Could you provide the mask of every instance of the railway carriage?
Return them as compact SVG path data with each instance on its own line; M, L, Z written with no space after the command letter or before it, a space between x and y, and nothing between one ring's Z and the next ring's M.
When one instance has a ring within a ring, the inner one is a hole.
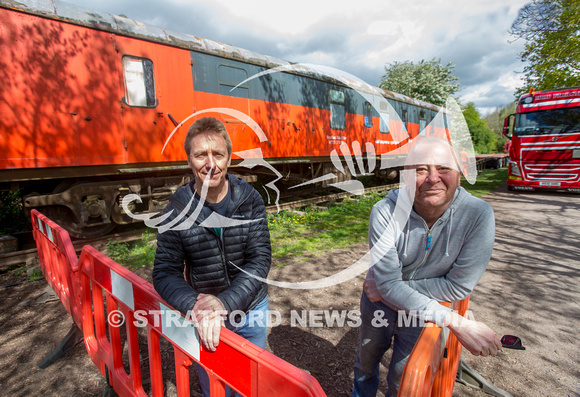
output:
M299 67L289 62L217 42L159 28L123 17L76 7L60 1L40 0L19 2L0 0L0 135L0 189L22 190L26 208L37 208L65 226L74 237L85 238L106 234L116 225L135 222L120 205L124 195L137 193L143 201L130 206L133 213L144 213L163 210L168 196L191 177L182 144L192 114L219 108L234 111L212 113L224 122L233 142L232 170L249 179L260 173L276 173L295 183L313 180L336 168L330 154L339 153L343 162L353 155L359 160L355 174L383 171L368 162L378 160L418 135L438 133L430 124L441 109L437 106L373 87ZM271 167L243 168L241 153L258 153ZM265 134L260 137L238 114L250 116ZM350 167L344 167L343 179L351 177Z

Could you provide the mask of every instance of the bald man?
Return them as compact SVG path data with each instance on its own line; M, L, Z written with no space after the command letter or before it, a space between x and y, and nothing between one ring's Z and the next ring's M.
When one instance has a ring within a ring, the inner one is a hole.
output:
M393 345L393 352L387 377L388 389L384 396L396 396L405 363L422 330L422 325L429 323L446 326L473 355L495 355L501 347L501 341L490 328L482 323L464 318L439 303L463 300L469 295L483 274L491 257L494 240L495 227L492 209L487 203L470 195L460 185L459 156L447 141L430 137L419 142L409 153L404 172L405 185L402 189L390 191L387 197L374 205L369 224L369 245L371 250L372 266L365 281L360 304L362 325L359 329L359 349L354 371L354 388L352 396L376 396L379 383L379 366L384 353ZM408 321L411 315L419 321Z

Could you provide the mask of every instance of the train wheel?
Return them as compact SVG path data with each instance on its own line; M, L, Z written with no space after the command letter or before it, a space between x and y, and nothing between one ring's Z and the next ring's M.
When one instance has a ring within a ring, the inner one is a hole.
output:
M72 237L79 239L88 239L101 237L109 233L115 228L116 224L112 222L105 224L100 224L88 226L82 226L80 221L70 208L63 206L49 206L44 208L42 212L46 214L51 219L66 229ZM54 188L53 193L61 193L74 186L82 182L66 180L60 183ZM107 178L96 178L90 181L93 182L106 182Z
M72 237L79 239L88 239L101 237L109 233L115 228L116 224L114 223L101 224L93 226L81 226L78 219L70 209L64 206L49 206L41 208L41 211L52 220L67 230Z

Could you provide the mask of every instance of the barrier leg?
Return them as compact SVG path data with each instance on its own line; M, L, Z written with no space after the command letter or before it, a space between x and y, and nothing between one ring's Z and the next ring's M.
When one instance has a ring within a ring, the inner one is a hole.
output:
M107 366L105 364L105 370L107 386L106 386L104 391L102 397L118 397L118 395L115 391L113 387L111 386L109 378L109 371Z
M38 366L41 369L45 369L69 351L75 347L79 343L83 342L83 334L79 327L74 323L73 323L67 335L63 338L59 344Z
M471 368L462 360L460 360L456 380L456 382L482 391L490 395L498 397L514 397L509 392L497 387L485 379L481 375Z
M114 390L112 386L108 385L107 385L104 390L103 395L102 397L118 397L118 395Z

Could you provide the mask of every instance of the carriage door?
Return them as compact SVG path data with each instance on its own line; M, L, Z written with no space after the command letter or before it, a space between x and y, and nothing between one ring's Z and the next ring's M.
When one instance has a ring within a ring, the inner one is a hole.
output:
M124 145L127 163L154 163L170 160L187 160L182 148L185 132L179 130L171 139L164 151L163 146L178 123L189 115L193 110L192 82L189 52L158 44L122 37L116 37L122 71L122 79L123 83L121 104L124 133Z

